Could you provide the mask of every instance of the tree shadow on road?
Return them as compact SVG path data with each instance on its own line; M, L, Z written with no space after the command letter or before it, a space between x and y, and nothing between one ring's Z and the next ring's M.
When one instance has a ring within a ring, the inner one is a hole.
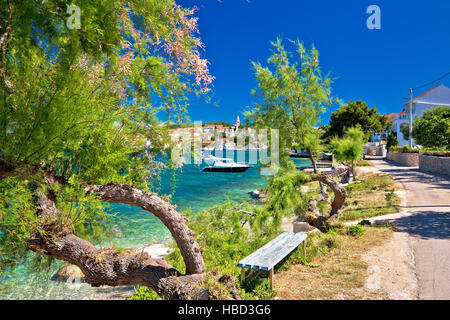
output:
M395 225L399 230L399 231L407 233L414 237L418 237L424 239L450 239L450 212L439 212L428 210L424 210L420 211L416 211L413 215L400 218L393 221Z
M414 168L406 169L403 166L398 169L384 169L386 168L378 169L382 172L390 175L394 177L396 181L406 183L410 182L419 183L425 183L430 185L426 188L435 189L435 188L442 189L448 189L450 192L450 176L443 175L439 174L432 174L415 169Z

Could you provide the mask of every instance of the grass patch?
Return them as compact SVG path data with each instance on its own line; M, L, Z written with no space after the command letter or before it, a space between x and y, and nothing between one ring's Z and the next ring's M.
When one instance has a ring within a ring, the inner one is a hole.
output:
M370 161L365 160L361 160L357 165L357 166L362 167L369 167L373 165L369 162Z
M156 292L151 289L145 287L137 286L139 287L135 287L135 295L125 298L125 300L164 300L163 298L159 297L159 296Z
M341 299L382 299L381 293L369 292L364 289L367 265L362 259L363 255L371 248L381 244L392 236L393 230L388 227L364 227L365 233L357 238L336 232L324 234L313 234L308 241L306 259L310 262L304 263L300 258L296 261L291 261L288 269L280 268L274 279L276 295L282 299L304 300ZM295 252L289 259L296 259Z
M395 193L395 183L392 177L384 174L377 174L365 178L359 182L350 184L347 188L347 200L344 206L341 221L355 220L395 213L399 213L399 199Z

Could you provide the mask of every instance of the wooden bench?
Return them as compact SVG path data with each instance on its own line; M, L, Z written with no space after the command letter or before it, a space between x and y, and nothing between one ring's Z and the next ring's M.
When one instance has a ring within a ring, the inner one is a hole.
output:
M306 242L307 234L301 233L285 232L245 258L238 263L238 267L242 268L241 273L241 282L245 280L245 269L252 269L269 271L270 286L273 290L273 281L274 267L303 242L303 253L306 254Z

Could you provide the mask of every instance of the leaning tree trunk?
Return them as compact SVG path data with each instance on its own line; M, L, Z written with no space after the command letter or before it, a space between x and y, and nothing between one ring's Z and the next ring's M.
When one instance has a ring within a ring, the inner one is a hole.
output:
M353 179L356 179L357 176L356 171L355 165L355 161L352 160L351 164L352 176L353 174Z
M110 184L105 186L93 186L86 189L88 194L94 194L103 201L111 203L122 203L140 207L143 209L152 213L162 221L164 225L168 228L176 242L180 250L186 265L186 274L192 274L203 273L205 269L203 258L202 249L195 239L195 233L186 225L187 218L176 210L175 207L155 194L147 193L139 189L126 185Z
M314 157L314 155L311 149L307 149L309 156L310 159L312 163L313 169L314 174L318 174L317 162L316 161ZM320 181L319 182L321 193L320 192L321 198L321 200L325 199L329 197L327 189L325 185Z
M321 182L329 187L333 190L334 194L334 199L331 205L331 211L328 219L327 219L319 214L314 202L310 202L310 210L314 214L307 216L307 222L322 231L324 231L330 226L330 222L336 221L340 218L341 210L345 202L347 194L345 188L343 187L336 181L331 177L325 174L319 174L311 176L312 180Z
M146 252L136 253L132 251L120 252L114 249L101 249L97 248L89 242L70 233L63 233L53 240L36 234L28 240L28 244L31 249L70 263L79 267L84 274L86 282L95 287L106 285L111 286L138 285L147 286L166 299L208 299L208 292L199 286L202 281L202 274L182 276L163 259L153 259Z
M131 249L98 248L88 241L80 238L73 234L69 228L60 225L58 218L65 214L55 207L54 195L45 193L39 188L35 198L37 206L37 215L46 223L27 240L27 244L30 249L70 263L79 267L85 276L85 281L95 287L106 285L111 286L140 285L149 287L166 299L208 299L216 297L213 293L201 286L206 276L201 246L195 241L195 233L188 228L185 217L174 208L171 204L152 193L147 193L132 186L116 184L110 184L103 186L91 186L86 188L86 193L96 195L99 199L112 203L122 203L138 206L154 214L165 224L172 234L180 249L186 265L187 275L182 275L164 259L155 259L144 252L137 252ZM229 298L240 299L239 294L231 277L213 275L215 280L222 283L228 290ZM56 177L54 173L46 172L43 179L49 186L58 183L65 183L62 178ZM8 167L8 170L0 170L0 176L4 178L14 170Z

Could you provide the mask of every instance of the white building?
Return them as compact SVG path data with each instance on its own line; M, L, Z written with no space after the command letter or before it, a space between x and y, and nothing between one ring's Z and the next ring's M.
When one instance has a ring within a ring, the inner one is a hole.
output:
M450 107L450 88L446 87L446 86L442 84L429 90L422 94L412 100L412 113L413 123L416 116L418 117L422 116L424 111L429 109L438 107L443 106ZM395 115L392 120L392 127L395 132L397 132L397 136L400 146L409 145L409 140L404 139L403 135L401 131L401 127L405 126L409 127L410 117L410 101L404 105L406 111ZM415 145L415 141L413 139L413 146Z

